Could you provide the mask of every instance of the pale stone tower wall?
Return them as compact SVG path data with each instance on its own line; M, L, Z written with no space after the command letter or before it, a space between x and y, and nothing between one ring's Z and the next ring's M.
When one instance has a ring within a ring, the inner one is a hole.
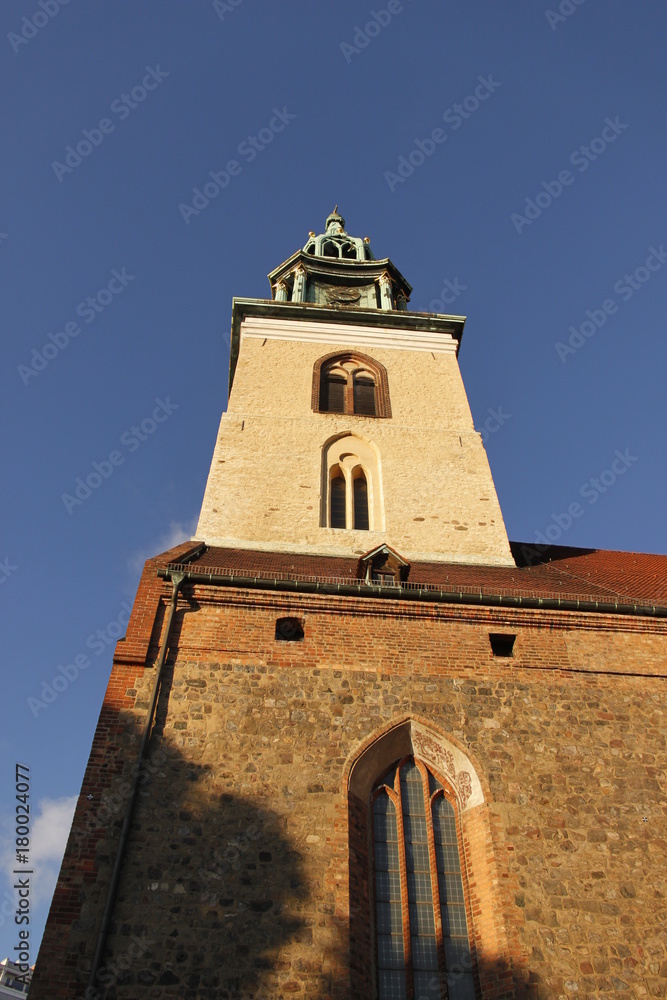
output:
M339 322L318 321L314 305L301 320L280 317L281 304L275 303L272 317L245 316L240 323L239 352L228 409L221 422L196 537L212 545L329 555L363 553L384 541L406 558L497 565L513 565L503 519L482 441L474 427L456 356L457 344L452 335L438 330L394 329L380 325L359 326L352 311L340 315ZM391 418L312 412L311 399L314 365L322 356L355 348L386 367L391 405ZM350 434L375 450L378 466L373 470L371 531L342 530L326 527L323 506L327 486L323 455L331 439Z

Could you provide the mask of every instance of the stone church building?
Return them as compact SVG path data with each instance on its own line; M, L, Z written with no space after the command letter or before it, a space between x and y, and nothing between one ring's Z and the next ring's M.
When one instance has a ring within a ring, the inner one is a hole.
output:
M119 642L30 993L30 1000L278 1000L491 1000L608 997L623 1000L667 996L665 734L667 560L665 556L509 543L481 436L475 431L457 360L465 318L409 311L410 285L388 258L375 259L368 239L351 237L336 209L318 234L270 274L271 300L234 299L228 405L221 421L195 539L146 562L125 639Z

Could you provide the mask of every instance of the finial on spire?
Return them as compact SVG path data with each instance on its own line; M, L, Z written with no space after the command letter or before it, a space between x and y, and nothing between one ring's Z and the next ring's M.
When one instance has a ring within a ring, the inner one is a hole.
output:
M325 224L325 231L330 232L344 232L345 225L345 221L338 212L338 206L336 203L334 210L327 218Z

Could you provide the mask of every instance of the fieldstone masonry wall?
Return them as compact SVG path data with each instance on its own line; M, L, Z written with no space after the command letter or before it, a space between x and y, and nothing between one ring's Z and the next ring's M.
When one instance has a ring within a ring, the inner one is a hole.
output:
M112 1000L334 998L372 997L372 954L368 942L368 870L359 862L364 814L348 807L346 774L359 749L404 719L445 738L473 761L485 798L460 824L482 998L642 997L667 995L665 836L665 627L651 620L575 613L472 608L326 596L308 596L186 585L175 621L168 667L113 919L99 995ZM104 734L98 733L30 997L34 1000L81 997L91 953L91 928L98 920L123 810L108 815L135 750L153 672L123 663L124 649L139 649L131 635L120 644L107 698ZM275 619L290 614L305 620L305 638L299 643L275 641ZM506 630L517 634L514 659L493 658L487 634ZM85 800L87 789L100 789L100 805ZM146 650L154 657L160 632L157 626ZM350 939L350 911L360 933ZM136 627L147 628L137 607ZM155 597L145 582L145 603Z

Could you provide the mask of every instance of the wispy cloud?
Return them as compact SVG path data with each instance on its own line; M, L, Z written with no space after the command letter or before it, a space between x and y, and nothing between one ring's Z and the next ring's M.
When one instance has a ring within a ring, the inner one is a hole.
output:
M33 907L43 903L48 903L52 897L70 829L78 795L53 799L44 798L38 801L36 811L31 809L30 860L30 867L34 873L31 877L31 903ZM13 884L13 870L16 866L13 841L8 834L6 842L7 846L2 852L2 870L9 887Z
M146 560L177 545L194 537L198 520L196 516L190 520L183 522L170 522L168 530L153 542L138 550L128 558L128 570L135 575L140 574Z

